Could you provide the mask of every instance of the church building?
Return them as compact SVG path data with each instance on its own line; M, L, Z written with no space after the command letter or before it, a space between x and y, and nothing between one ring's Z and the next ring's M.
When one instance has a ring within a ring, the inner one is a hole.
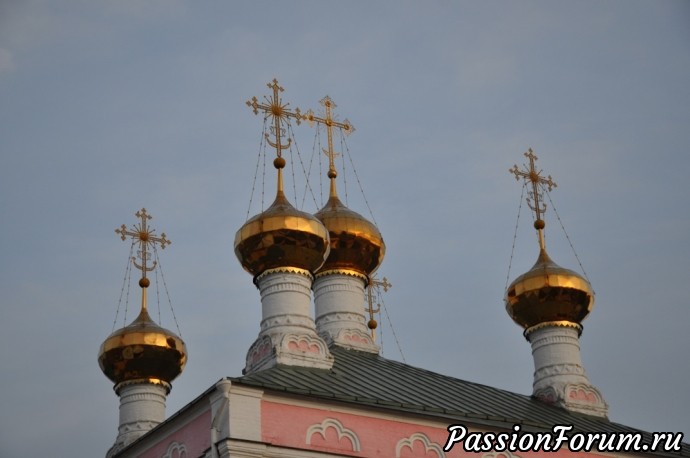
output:
M245 366L240 374L219 380L180 410L166 417L165 404L174 379L183 372L187 357L186 345L177 334L161 327L147 313L148 273L156 268L156 258L149 253L153 246L164 248L169 241L149 227L150 216L145 208L135 214L140 221L130 229L124 225L115 232L138 247L139 256L132 263L141 273L141 311L131 324L114 332L102 343L97 360L120 400L119 423L114 445L103 453L108 458L317 458L321 457L424 458L466 457L497 458L612 456L690 456L690 445L682 442L682 434L652 434L608 421L608 405L598 389L590 383L581 360L579 342L583 319L592 311L594 295L588 279L553 262L546 250L543 192L556 184L536 170L533 150L525 153L529 166L509 170L526 184L539 242L534 266L509 284L504 301L508 316L523 328L535 365L532 395L523 395L439 374L382 357L372 331L378 326L364 307L365 297L387 249L377 225L345 206L338 196L333 131L352 132L352 124L335 120L331 98L322 99L323 115L291 109L282 99L282 89L274 79L268 86L271 91L262 103L255 97L247 103L254 113L263 115L270 127L264 139L275 151L275 199L268 208L248 220L236 231L234 253L258 290L262 313L258 336L247 349ZM290 120L322 125L328 134L329 196L326 205L313 215L296 209L283 192L284 151L290 144Z

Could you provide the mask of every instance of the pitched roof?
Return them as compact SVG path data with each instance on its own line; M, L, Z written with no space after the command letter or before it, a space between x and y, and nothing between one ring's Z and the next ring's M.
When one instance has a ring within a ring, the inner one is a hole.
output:
M433 416L446 419L449 423L463 421L506 429L510 429L515 424L520 424L523 430L548 431L555 425L574 425L574 431L587 432L626 433L643 433L643 442L652 443L651 434L600 418L574 413L564 409L546 404L531 397L443 375L384 358L379 355L332 346L330 350L335 358L334 366L329 370L279 366L241 377L230 379L236 383L281 392L366 406ZM648 453L661 456L690 456L690 444L683 444L681 453L657 451Z

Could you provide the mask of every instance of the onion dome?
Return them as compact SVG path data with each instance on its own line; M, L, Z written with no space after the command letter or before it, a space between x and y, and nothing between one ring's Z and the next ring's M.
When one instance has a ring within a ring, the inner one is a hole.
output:
M594 296L591 286L587 280L575 272L561 267L551 260L545 249L541 249L536 263L530 270L513 281L508 288L505 297L506 310L515 322L526 329L540 324L558 322L568 322L562 325L579 325L590 312L594 304Z
M324 224L328 230L330 241L330 254L318 273L337 272L354 272L368 277L377 269L382 262L385 254L385 243L377 227L362 216L343 205L335 193L331 192L330 198L324 207L314 215Z
M101 345L98 357L99 366L106 376L117 385L124 382L143 381L167 385L181 373L187 361L187 349L182 339L172 332L159 326L152 320L147 311L147 289L150 285L150 281L145 274L155 269L158 263L156 259L149 265L150 257L149 248L160 245L163 250L170 242L164 232L159 236L148 225L148 221L152 218L143 207L135 215L141 221L129 229L124 225L114 231L124 240L129 236L139 247L138 252L140 264L132 257L132 264L142 272L142 278L138 281L142 290L140 314L131 324L112 333Z
M342 122L336 121L332 111L336 106L332 99L326 95L320 102L325 111L325 116L316 116L312 110L308 111L304 117L312 125L317 123L326 127L328 141L328 148L323 150L329 158L329 167L327 175L330 180L330 192L329 199L324 207L314 215L328 228L330 240L330 254L317 274L340 273L359 275L363 276L367 279L382 263L385 253L385 245L377 227L361 215L349 209L339 200L336 190L336 178L338 174L335 168L335 159L336 153L333 147L333 129L338 128L347 135L351 134L355 130L353 126L347 119Z
M575 272L561 267L552 261L546 252L544 234L545 222L541 217L546 208L543 202L542 189L550 190L557 186L551 176L543 177L534 164L538 158L530 148L524 155L529 159L529 165L523 171L516 165L509 170L518 179L523 178L526 184L531 186L528 199L528 205L535 213L534 227L538 233L540 253L536 263L530 270L513 281L507 289L505 298L506 310L515 322L526 329L546 323L580 328L580 324L593 308L594 300L593 290L587 280Z
M287 103L283 104L280 94L283 90L275 79L267 85L273 92L272 96L264 98L267 103L260 103L254 96L247 104L257 115L260 109L273 121L272 132L276 141L271 141L268 133L264 134L268 143L276 149L277 156L274 160L274 166L277 170L277 194L274 202L267 210L248 220L236 233L234 244L235 254L245 270L257 277L269 269L296 269L305 270L313 274L323 263L329 252L328 232L321 222L312 215L295 209L284 196L282 168L287 164L281 153L283 148L289 147L291 140L289 137L284 145L281 139L284 128L280 126L290 118L295 118L298 125L302 117L298 107L290 112Z
M100 367L104 374L117 385L123 382L139 380L146 380L152 382L164 382L168 384L182 372L187 360L187 352L186 347L182 339L172 332L157 325L150 317L144 307L137 318L129 325L112 333L101 345L98 358Z
M286 268L302 269L314 273L324 262L329 253L329 245L328 232L322 223L312 215L295 209L286 198L282 189L282 168L285 164L285 160L279 157L273 162L278 170L278 191L274 202L267 210L248 220L236 233L234 245L235 253L244 269L256 277L269 269Z

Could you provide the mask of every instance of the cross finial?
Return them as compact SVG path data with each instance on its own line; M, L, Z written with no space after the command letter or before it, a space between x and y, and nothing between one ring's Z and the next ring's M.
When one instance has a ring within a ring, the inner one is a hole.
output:
M367 294L368 310L370 319L368 323L368 326L371 331L372 338L375 340L375 330L377 326L377 322L374 318L375 314L380 312L381 306L379 303L374 309L374 300L373 291L382 288L386 293L392 286L385 276L381 281L373 277L369 279L369 284L367 288Z
M316 123L325 125L327 130L328 144L328 149L322 149L329 159L329 167L328 176L331 181L331 196L335 196L335 179L337 176L337 172L335 168L335 157L339 154L334 151L333 144L333 127L337 127L343 129L345 133L349 135L355 130L353 125L346 119L342 122L335 121L332 109L337 106L329 96L326 96L318 102L324 107L325 117L317 117L311 109L303 117L312 126Z
M131 258L135 267L142 271L142 278L146 279L146 273L152 271L156 266L156 260L149 268L148 263L149 252L148 251L149 245L160 244L162 250L172 242L166 238L166 233L161 233L160 237L155 235L155 229L149 229L147 222L153 217L148 214L146 209L144 208L136 212L135 216L140 219L140 222L134 225L131 229L127 229L126 225L122 224L120 228L115 229L115 233L119 234L124 242L129 235L139 246L138 256L141 260L141 264L136 263L136 258Z
M271 117L273 121L272 127L275 138L275 142L271 142L268 132L265 136L269 144L276 149L278 158L282 158L282 149L290 147L291 139L287 138L287 144L283 145L281 141L282 131L281 124L283 121L287 122L290 117L295 118L298 126L301 122L302 116L298 107L293 111L288 110L289 103L283 103L280 93L284 91L283 87L279 86L277 79L274 78L272 82L267 84L268 88L272 90L273 94L269 97L264 96L265 103L259 103L257 97L251 97L253 98L245 103L253 109L254 114L258 114L260 110L264 112L266 118Z
M543 250L544 247L543 235L542 231L545 226L542 216L546 209L546 205L542 200L542 193L539 186L546 186L550 192L557 185L549 174L545 179L541 174L542 170L536 171L535 163L538 158L533 152L531 148L523 155L529 159L529 167L523 164L526 169L520 170L516 164L508 171L514 174L517 181L522 178L527 182L531 183L532 189L529 193L527 200L529 206L535 213L535 228L539 231L540 237L540 245Z

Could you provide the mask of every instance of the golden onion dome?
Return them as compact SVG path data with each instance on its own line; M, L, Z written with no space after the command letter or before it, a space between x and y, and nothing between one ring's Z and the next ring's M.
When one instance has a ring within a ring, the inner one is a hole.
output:
M506 310L514 321L525 329L547 322L566 322L579 325L590 312L594 304L594 294L588 281L575 272L561 267L551 260L545 250L541 249L537 262L530 270L513 281L508 288L505 296Z
M312 215L295 209L289 202L283 193L281 184L274 202L268 209L247 221L236 233L234 245L235 253L244 269L256 277L268 269L283 268L294 268L303 269L313 273L322 265L329 252L328 232L322 223Z
M368 277L379 267L383 260L385 253L385 244L378 228L364 217L346 207L333 191L326 205L315 215L324 225L328 229L330 240L330 254L318 273L324 273L336 271L347 272L354 272Z
M108 378L116 384L129 381L144 380L169 383L181 373L187 361L187 352L186 347L182 339L172 332L157 325L150 317L144 307L141 312L131 324L112 333L101 345L98 358L100 368Z

